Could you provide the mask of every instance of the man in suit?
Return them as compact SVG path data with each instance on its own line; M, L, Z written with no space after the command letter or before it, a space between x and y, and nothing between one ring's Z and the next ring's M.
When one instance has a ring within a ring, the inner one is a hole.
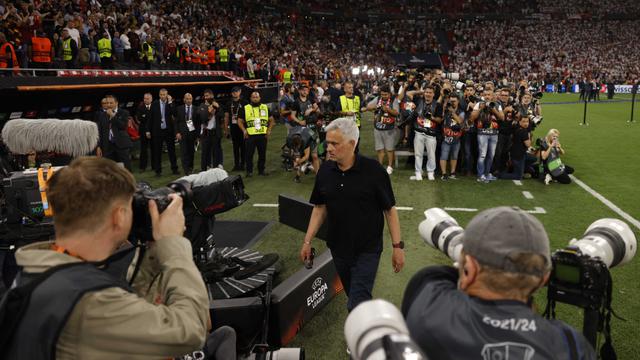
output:
M138 106L136 113L136 122L138 123L140 138L140 147L139 168L142 172L146 170L151 139L150 125L151 121L151 107L153 98L151 93L144 93L143 103Z
M95 150L95 156L100 157L106 156L108 150L109 144L108 138L109 128L109 119L105 111L109 108L109 103L107 97L101 99L101 106L99 110L95 113L93 121L97 125L98 129L99 137L97 146Z
M108 119L108 127L107 136L108 144L104 156L116 162L122 162L127 170L131 171L131 157L130 150L133 144L127 130L130 115L127 110L118 108L118 101L116 97L112 95L107 95L107 108L105 112Z
M156 174L156 177L160 177L162 170L162 149L163 143L166 144L172 171L175 175L179 174L176 158L175 149L175 126L173 116L172 103L173 99L164 88L159 91L159 99L153 102L151 108L151 123L147 131L149 131L151 136L152 150L152 167Z
M184 104L176 107L175 115L177 131L176 138L180 143L182 158L181 156L182 165L185 175L189 175L193 171L193 167L195 150L195 143L197 139L199 130L202 122L199 109L193 106L193 98L190 93L186 93L183 98Z
M201 126L202 151L201 162L201 166L202 172L213 167L222 167L223 161L221 142L223 131L223 118L222 114L218 115L219 109L221 113L220 105L214 99L213 93L209 88L204 91L204 105L206 109L205 115Z

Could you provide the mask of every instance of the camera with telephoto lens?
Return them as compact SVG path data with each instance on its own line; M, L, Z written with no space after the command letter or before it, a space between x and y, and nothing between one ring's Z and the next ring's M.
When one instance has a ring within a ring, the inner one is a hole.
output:
M401 313L394 305L384 300L377 299L367 301L360 304L350 313L345 323L344 332L348 347L351 353L351 358L355 360L424 360L428 359L410 337L407 326Z
M453 81L458 81L460 78L460 74L458 73L442 73L442 79L447 79Z
M188 181L181 180L171 183L164 187L153 190L149 184L144 182L140 182L133 196L132 209L133 207L133 224L131 230L131 238L143 242L152 240L152 225L149 210L149 200L155 201L159 213L161 213L168 207L172 200L168 195L176 194L182 197L184 203L190 203L192 196L191 185Z
M553 267L548 286L548 298L557 301L574 305L585 308L597 309L601 307L610 285L609 269L629 262L634 258L637 248L637 241L633 232L626 223L617 219L605 218L596 221L590 225L580 239L572 239L567 247L556 251L551 256Z

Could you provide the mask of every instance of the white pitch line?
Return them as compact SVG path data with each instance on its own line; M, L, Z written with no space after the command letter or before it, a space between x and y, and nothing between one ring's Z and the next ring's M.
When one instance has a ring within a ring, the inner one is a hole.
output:
M523 185L521 181L519 180L513 180L514 184L518 186L522 186Z
M397 206L396 209L400 211L412 211L415 209L412 207L407 207Z
M632 224L637 228L640 229L640 221L639 221L628 214L621 209L609 200L591 188L586 184L573 175L570 175L571 179L582 188L604 204L619 215Z
M534 210L527 210L527 213L534 214L545 214L547 213L545 209L541 207L535 207Z
M261 203L257 203L252 205L255 207L264 207L277 208L278 206L278 204Z
M477 212L478 210L479 209L469 208L461 208L449 207L445 207L444 210L449 211L453 211L470 212Z
M522 193L525 198L528 199L534 199L534 196L528 191L523 191Z

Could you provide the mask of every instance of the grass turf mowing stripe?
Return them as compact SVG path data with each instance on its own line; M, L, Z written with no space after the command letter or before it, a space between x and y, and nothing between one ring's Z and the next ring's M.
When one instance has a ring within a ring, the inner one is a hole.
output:
M534 196L528 191L523 191L522 193L525 198L528 199L534 199Z
M573 181L593 196L619 215L632 224L637 228L640 229L640 222L621 209L609 200L591 188L586 184L574 176L570 175Z

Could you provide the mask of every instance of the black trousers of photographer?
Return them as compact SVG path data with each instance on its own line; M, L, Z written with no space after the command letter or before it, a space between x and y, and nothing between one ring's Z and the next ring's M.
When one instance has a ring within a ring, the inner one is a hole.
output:
M245 140L246 154L246 159L245 161L247 174L253 174L253 156L257 148L258 156L258 161L257 165L259 174L265 174L265 168L266 158L267 140L266 135L251 135Z
M504 133L500 132L498 136L498 141L495 154L493 165L493 172L502 172L506 170L508 159L509 161L509 152L511 148L511 133Z
M221 144L221 136L218 132L222 130L218 129L205 129L201 137L201 145L202 149L201 160L201 170L205 171L208 169L217 167L223 163L222 149Z

